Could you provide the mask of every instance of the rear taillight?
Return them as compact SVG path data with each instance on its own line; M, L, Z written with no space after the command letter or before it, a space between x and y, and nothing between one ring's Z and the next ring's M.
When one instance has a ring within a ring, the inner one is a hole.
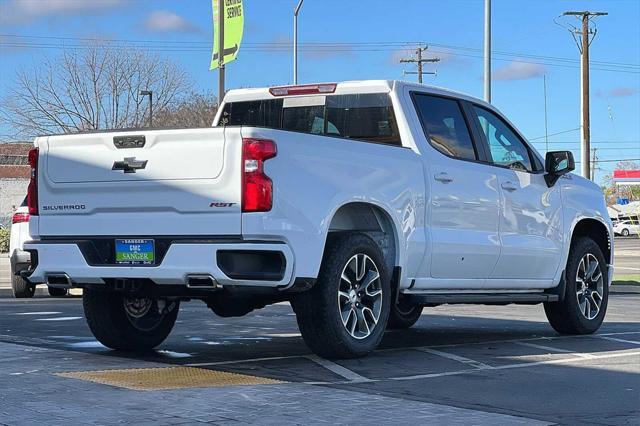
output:
M28 187L27 200L29 212L30 215L38 215L38 195L37 180L38 178L37 173L39 152L39 148L32 148L28 154L28 161L31 168L30 181Z
M19 212L17 212L13 214L12 220L12 224L16 224L21 223L28 222L30 217L29 213Z
M273 190L273 184L270 178L264 174L264 161L268 159L276 156L277 152L275 141L263 139L243 138L242 159L243 174L242 189L242 212L265 212L271 210L272 206Z

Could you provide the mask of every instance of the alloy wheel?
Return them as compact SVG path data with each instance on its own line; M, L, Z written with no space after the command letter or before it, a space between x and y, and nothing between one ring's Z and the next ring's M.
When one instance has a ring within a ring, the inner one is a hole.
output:
M601 308L604 296L604 279L600 264L596 257L590 253L586 253L580 261L576 274L576 293L580 312L586 319L591 320L597 317Z
M379 321L382 309L383 299L380 273L374 261L365 254L360 253L351 257L345 265L342 271L338 293L338 309L344 327L353 338L363 339L371 335Z
M166 314L175 308L175 302L169 301L162 299L157 299L130 297L125 297L123 300L126 316L130 323L137 329L141 331L151 331L158 327L161 323Z

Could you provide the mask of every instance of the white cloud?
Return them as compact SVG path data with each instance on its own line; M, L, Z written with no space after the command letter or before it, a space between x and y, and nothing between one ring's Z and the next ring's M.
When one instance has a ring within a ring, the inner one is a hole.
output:
M618 87L611 89L608 95L611 97L623 97L632 96L636 94L640 93L640 89L631 87Z
M129 0L9 0L1 3L0 10L0 24L5 25L17 25L29 23L40 18L46 17L59 16L63 17L93 13L97 13L120 6L126 3Z
M539 77L545 74L548 71L544 65L517 61L513 61L493 72L493 79L496 80L508 81L513 80L524 80Z
M159 10L151 13L146 19L144 24L146 29L153 32L199 32L200 30L184 18L170 11L163 10Z

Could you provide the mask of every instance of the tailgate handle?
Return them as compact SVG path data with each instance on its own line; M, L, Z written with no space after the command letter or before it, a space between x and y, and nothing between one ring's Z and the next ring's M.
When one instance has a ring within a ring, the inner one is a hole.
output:
M144 135L128 135L126 136L114 136L113 139L114 146L118 149L141 148L145 146L146 140Z

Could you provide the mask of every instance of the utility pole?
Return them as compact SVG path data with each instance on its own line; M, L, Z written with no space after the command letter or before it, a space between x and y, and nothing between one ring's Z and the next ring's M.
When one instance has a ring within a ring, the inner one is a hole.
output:
M218 105L222 105L221 104L225 94L225 76L224 53L224 0L218 0L218 65L219 75L218 86Z
M543 78L544 100L544 113L545 135L545 146L546 150L545 154L550 151L549 150L548 131L548 123L547 102L547 93L546 74L543 74Z
M416 58L409 58L401 59L400 63L417 63L417 72L413 71L403 71L404 75L411 74L417 74L419 83L423 83L423 78L421 77L425 74L437 74L434 72L427 72L423 71L423 63L436 63L440 61L440 58L423 58L422 54L428 49L428 46L423 47L418 47L416 50Z
M485 20L484 25L484 100L489 103L491 102L491 0L485 0L485 7L484 16Z
M597 148L593 147L595 148L592 148L592 162L591 169L590 173L591 173L590 178L593 182L595 179L595 174L598 168L597 163L598 158L597 155Z
M294 66L293 75L293 79L294 85L298 85L298 15L301 7L304 0L300 0L294 10L294 27L293 50L293 63L294 61L293 68Z
M147 127L153 127L153 92L148 90L141 90L139 93L140 96L148 96L149 98L149 126Z
M581 168L582 176L588 178L593 178L590 165L590 113L589 108L590 104L589 99L589 47L597 31L589 29L589 22L594 17L607 15L607 12L573 11L563 13L564 16L573 16L581 18L581 28L571 27L570 31L576 42L581 53L581 85L582 89L581 100L582 131L581 134ZM579 43L576 35L581 35Z

